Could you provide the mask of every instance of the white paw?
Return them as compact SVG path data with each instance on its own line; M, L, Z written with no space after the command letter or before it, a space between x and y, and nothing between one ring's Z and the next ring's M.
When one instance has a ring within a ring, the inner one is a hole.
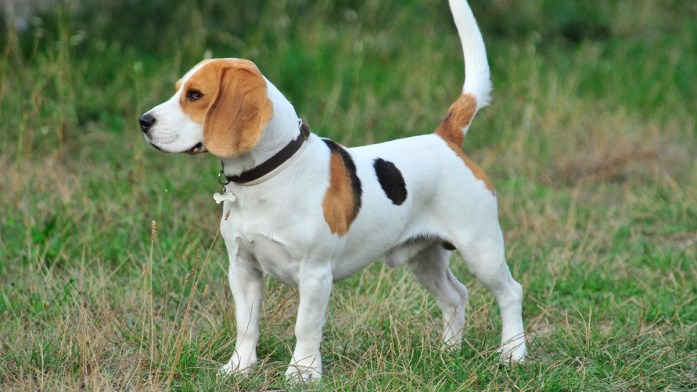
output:
M285 374L287 382L294 384L300 384L320 381L322 375L321 368L316 367L295 365L290 365Z
M500 354L500 359L502 363L507 365L512 364L525 362L524 361L527 355L526 345L524 339L516 339L506 343L498 350Z
M250 364L244 367L240 368L240 364L235 364L231 359L228 363L221 367L217 374L219 378L238 375L247 375L251 373L255 366L255 364Z

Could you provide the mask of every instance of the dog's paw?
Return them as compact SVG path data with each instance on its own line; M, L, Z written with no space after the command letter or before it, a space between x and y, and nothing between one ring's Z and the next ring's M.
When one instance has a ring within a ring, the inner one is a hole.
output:
M248 375L255 369L255 364L250 364L244 367L240 368L240 365L235 363L231 360L220 368L217 374L218 378L224 378L232 376L243 375Z
M294 365L290 365L285 374L287 382L291 384L302 384L306 383L319 382L322 376L321 368L306 366Z
M516 339L506 343L501 346L498 351L500 354L500 362L506 365L521 363L524 362L527 355L527 351L525 341L524 339Z
M458 323L457 327L452 326L454 325L447 324L443 333L443 338L441 346L441 351L448 351L461 348L462 343L463 331L462 323Z

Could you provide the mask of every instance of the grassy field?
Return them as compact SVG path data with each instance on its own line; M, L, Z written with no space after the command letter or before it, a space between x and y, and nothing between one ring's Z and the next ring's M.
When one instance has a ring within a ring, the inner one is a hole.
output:
M172 95L174 81L205 56L250 58L288 96L316 133L352 146L433 131L461 86L463 72L459 42L445 0L404 1L291 0L270 2L209 0L128 2L73 2L37 13L16 30L11 18L0 18L0 75L0 390L286 390L283 374L292 350L296 291L268 280L259 353L260 367L252 376L221 381L214 375L234 350L234 311L227 284L227 261L217 229L220 210L212 201L219 161L209 155L191 157L162 154L147 146L136 123L139 114ZM472 0L487 45L495 88L493 104L478 115L462 149L490 175L497 189L510 269L526 290L524 309L531 358L523 366L500 367L496 354L500 324L493 298L470 276L456 255L452 269L470 289L467 330L460 351L439 352L440 316L434 301L404 269L390 269L380 263L334 287L322 351L325 376L317 390L689 391L697 389L697 159L697 3L690 1Z

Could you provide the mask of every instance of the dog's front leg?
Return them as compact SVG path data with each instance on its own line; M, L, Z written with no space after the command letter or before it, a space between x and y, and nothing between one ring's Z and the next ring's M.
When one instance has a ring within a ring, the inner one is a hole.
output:
M297 318L295 327L296 345L289 367L285 373L289 381L300 382L319 380L322 374L322 369L320 349L320 344L322 340L322 332L326 317L327 309L332 287L332 278L331 265L304 265L301 271L298 283L299 293L299 304Z
M249 373L257 363L256 349L259 336L259 324L261 311L263 290L263 275L255 264L237 256L231 254L229 270L229 282L235 305L235 312L237 335L235 350L229 362L221 368L220 373L226 375L236 373Z

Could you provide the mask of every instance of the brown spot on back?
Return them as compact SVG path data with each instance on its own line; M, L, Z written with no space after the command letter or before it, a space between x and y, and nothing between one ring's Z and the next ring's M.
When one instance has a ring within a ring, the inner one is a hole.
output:
M324 140L330 148L329 185L323 200L323 214L331 232L340 236L345 235L348 231L351 224L357 216L361 205L361 184L356 173L356 167L347 151L337 144L332 141L326 139Z
M495 196L496 195L495 190L491 181L484 171L467 157L464 153L459 146L446 140L447 145L452 149L470 170L476 178L483 182L488 190Z
M264 128L272 116L273 108L267 94L265 78L251 61L235 59L219 59L217 60L204 60L200 68L185 81L179 100L182 109L193 121L204 124L204 144L207 150L219 157L232 157L252 149L261 138ZM187 93L192 90L197 90L202 94L202 98L194 101L187 99Z
M476 112L477 106L476 97L470 94L462 94L451 106L435 132L445 140L458 146L461 146L464 139L464 135L463 128L469 124Z

